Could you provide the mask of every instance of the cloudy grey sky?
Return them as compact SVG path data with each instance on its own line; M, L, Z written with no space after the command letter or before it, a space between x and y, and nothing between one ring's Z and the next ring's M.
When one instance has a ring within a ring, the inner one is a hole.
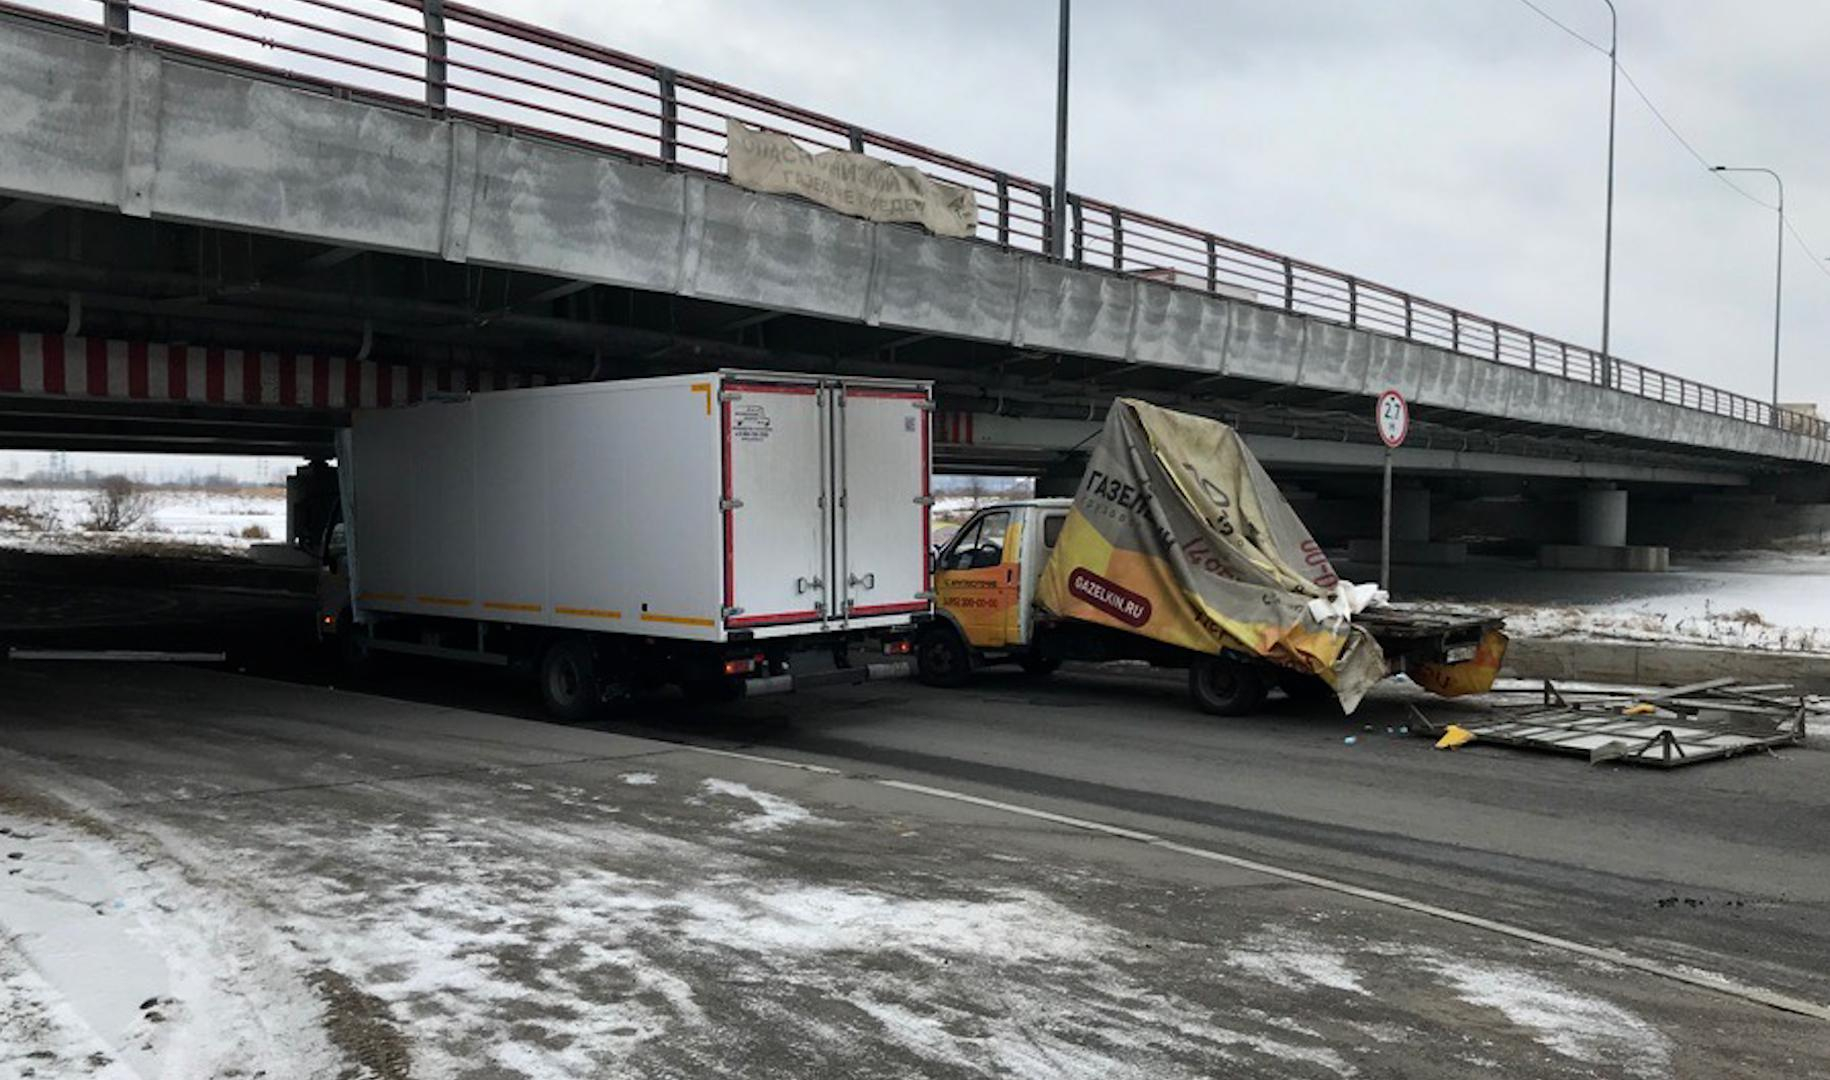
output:
M1194 224L1573 341L1599 344L1608 63L1513 0L1075 0L1070 186L1087 194ZM1043 180L1051 177L1055 0L523 0L486 6ZM1765 398L1770 380L1774 215L1732 193L1671 138L1625 83L1621 83L1613 351L1636 361ZM1701 152L1726 163L1770 166L1786 176L1789 213L1809 244L1830 256L1830 4L1819 0L1621 0L1621 62ZM1795 245L1788 247L1782 397L1830 404L1830 281ZM1603 0L1536 0L1549 13L1603 44L1609 27ZM1770 203L1771 181L1749 175L1736 181Z

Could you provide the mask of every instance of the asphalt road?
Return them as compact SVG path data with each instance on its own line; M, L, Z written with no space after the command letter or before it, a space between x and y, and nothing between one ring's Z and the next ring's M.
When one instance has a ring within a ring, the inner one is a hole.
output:
M1666 771L1476 745L1453 752L1434 751L1426 739L1401 733L1416 706L1438 722L1467 707L1387 685L1351 717L1274 698L1259 716L1219 720L1192 710L1179 678L1167 673L1072 667L1045 680L988 668L963 690L935 690L912 682L868 685L743 702L711 716L667 697L637 704L592 725L597 729L757 752L857 772L946 785L969 793L1157 833L1680 964L1830 1003L1830 763L1830 742L1821 735L1800 747ZM539 719L530 687L496 674L409 663L371 685L376 692Z
M1352 720L1275 708L1252 720L1216 722L1189 711L1171 681L1078 671L1043 682L995 674L951 694L899 683L748 702L717 717L664 698L584 730L521 720L526 687L459 667L411 666L361 694L163 665L0 665L0 848L0 1062L47 1076L225 1074L224 1063L274 1076L525 1077L556 1075L949 1076L1812 1076L1830 1071L1830 1025L1647 973L1195 855L1214 850L1366 885L1825 1001L1824 751L1813 748L1657 775L1475 748L1447 754L1393 731L1406 703L1384 700ZM902 779L1139 829L1189 845L1168 848L888 786ZM128 1014L127 1036L82 1056L101 1023L79 1031L44 985L77 985L78 1015ZM821 773L699 752L709 747L827 766Z

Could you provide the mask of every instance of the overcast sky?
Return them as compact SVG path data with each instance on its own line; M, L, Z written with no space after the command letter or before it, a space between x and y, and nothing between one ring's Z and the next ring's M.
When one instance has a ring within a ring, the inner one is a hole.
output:
M1608 68L1605 59L1513 0L1075 0L1070 187L1089 195L1166 216L1568 340L1599 345ZM1039 179L1052 178L1055 0L483 0L483 6ZM1733 193L1671 138L1623 80L1621 84L1613 347L1618 356L1764 398L1770 382L1775 215ZM1786 176L1789 214L1809 244L1830 256L1830 4L1822 0L1621 0L1621 62L1702 154L1724 163L1770 166ZM1830 277L1788 242L1781 397L1830 404ZM1603 0L1536 0L1577 31L1605 44L1609 21ZM1735 181L1768 202L1773 184L1761 175Z
M1072 66L1070 188L1312 260L1568 340L1599 345L1608 63L1514 0L1075 0ZM490 7L1046 181L1052 173L1055 0L527 0ZM1770 385L1775 215L1733 194L1674 141L1623 81L1620 92L1613 352L1623 357L1764 398ZM1702 153L1725 163L1769 166L1786 176L1789 213L1809 244L1830 256L1830 4L1820 0L1620 0L1622 64ZM1830 403L1830 281L1795 244L1788 248L1782 398ZM1605 45L1609 21L1603 0L1536 0L1549 13ZM1736 181L1770 203L1771 180L1747 175Z

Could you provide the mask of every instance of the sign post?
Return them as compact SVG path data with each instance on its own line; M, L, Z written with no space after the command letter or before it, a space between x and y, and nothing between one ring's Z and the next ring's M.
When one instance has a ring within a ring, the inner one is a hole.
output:
M1409 421L1408 406L1402 395L1396 390L1386 390L1378 397L1375 408L1375 421L1379 436L1385 447L1382 482L1382 513L1379 584L1389 593L1393 591L1390 575L1390 560L1392 513L1392 473L1393 451L1403 443L1408 433Z

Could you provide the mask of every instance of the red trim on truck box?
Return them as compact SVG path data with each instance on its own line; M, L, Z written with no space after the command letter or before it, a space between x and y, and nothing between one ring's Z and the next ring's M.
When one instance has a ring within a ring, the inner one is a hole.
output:
M917 401L926 401L927 395L924 391L914 390L894 390L863 387L845 386L844 391L847 397L860 398L898 399Z
M735 392L774 393L811 396L816 392L817 386L794 384L748 383L729 382L725 384L724 390Z
M724 600L723 606L726 610L734 606L734 555L733 482L731 428L731 409L729 400L720 400L723 510Z
M726 619L726 627L733 628L820 621L821 615L818 608L799 611L756 615L734 616Z

